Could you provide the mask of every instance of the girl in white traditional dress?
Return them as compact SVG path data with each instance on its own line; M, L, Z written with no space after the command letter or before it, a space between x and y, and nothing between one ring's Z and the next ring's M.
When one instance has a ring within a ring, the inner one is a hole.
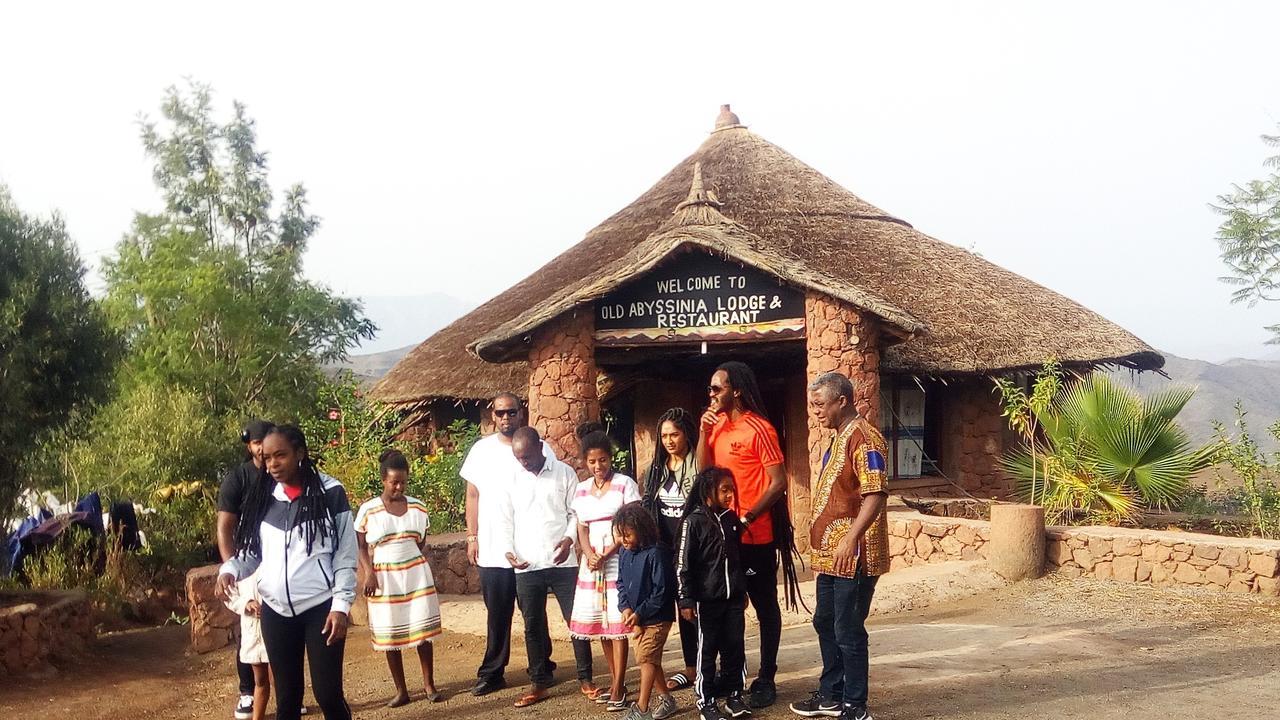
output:
M607 703L609 711L621 711L627 709L623 680L627 664L628 640L631 630L623 623L617 590L619 542L613 533L612 517L622 505L641 499L635 479L612 471L613 443L603 431L588 433L581 441L583 457L591 476L578 484L571 507L577 519L581 558L569 631L574 638L600 639L611 676L610 690L596 694L596 702Z
M422 669L427 700L436 703L444 699L434 684L432 639L442 632L440 608L431 570L424 555L429 519L427 509L421 501L405 495L409 466L405 456L397 450L387 450L379 457L383 493L360 506L355 523L359 550L359 563L365 581L363 590L367 601L369 625L373 648L385 652L397 694L387 703L390 708L410 703L404 672L401 651L416 648Z
M236 583L236 592L229 597L226 606L240 616L240 646L238 651L240 662L252 667L254 678L254 688L252 720L264 720L271 693L271 681L267 654L261 629L261 601L257 587L257 572L247 578Z

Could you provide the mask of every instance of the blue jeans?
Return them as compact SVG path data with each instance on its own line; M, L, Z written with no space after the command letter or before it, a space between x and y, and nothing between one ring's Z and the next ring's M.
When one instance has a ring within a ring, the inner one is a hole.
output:
M816 578L816 606L812 621L818 637L823 667L820 677L819 692L824 699L842 701L846 706L865 708L868 694L868 635L865 624L878 577L866 576L861 566L854 578L842 578L826 574L818 574Z

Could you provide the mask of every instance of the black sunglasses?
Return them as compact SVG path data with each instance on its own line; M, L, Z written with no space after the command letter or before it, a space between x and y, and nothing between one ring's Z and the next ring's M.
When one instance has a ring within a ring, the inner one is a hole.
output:
M514 417L518 415L520 411L517 407L512 409L503 409L501 410L497 409L493 410L493 414L497 417Z

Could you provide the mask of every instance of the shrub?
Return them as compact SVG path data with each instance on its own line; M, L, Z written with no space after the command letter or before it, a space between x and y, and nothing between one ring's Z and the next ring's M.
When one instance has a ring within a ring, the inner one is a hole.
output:
M1250 434L1243 405L1237 402L1234 425L1237 432L1233 438L1221 422L1214 422L1214 429L1219 441L1214 458L1220 464L1217 473L1219 485L1225 485L1227 480L1222 473L1222 465L1229 467L1241 485L1227 494L1227 505L1245 514L1249 523L1249 534L1270 538L1280 537L1280 490L1275 481L1280 469L1280 453L1264 454ZM1275 438L1280 441L1280 421L1275 421L1266 430Z
M1023 436L1024 444L1006 454L1003 465L1015 480L1020 496L1044 506L1050 522L1117 523L1135 521L1145 508L1177 506L1188 491L1190 475L1211 464L1214 447L1193 448L1175 418L1194 394L1193 388L1173 387L1144 398L1113 383L1106 375L1097 372L1072 380L1064 380L1056 363L1049 363L1037 376L1030 396L1007 380L997 381L1011 426Z

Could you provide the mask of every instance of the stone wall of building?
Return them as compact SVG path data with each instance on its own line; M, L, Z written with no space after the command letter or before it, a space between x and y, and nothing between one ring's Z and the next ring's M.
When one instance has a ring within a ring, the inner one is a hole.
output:
M92 606L84 592L76 591L24 592L17 594L0 594L0 668L7 676L48 669L50 661L73 658L82 653L95 636Z
M966 491L985 498L1009 499L1012 495L1012 483L999 465L1009 435L998 398L989 379L953 382L930 394L925 402L940 402L940 470Z
M835 371L845 374L853 383L857 410L865 417L878 419L880 386L880 331L877 319L826 295L811 292L806 295L805 307L806 335L806 367L804 388L801 395L807 409L807 384L822 373ZM810 480L816 480L821 468L822 455L831 439L831 431L820 427L811 413L807 413Z
M530 376L528 397L530 425L537 429L562 460L582 470L575 430L579 423L600 418L596 386L597 370L594 359L594 316L590 307L584 307L570 312L542 326L533 336L529 356Z
M1280 541L1251 538L1233 538L1204 534L1101 527L1054 527L1047 530L1046 563L1049 570L1073 577L1083 576L1129 582L1146 582L1159 586L1201 586L1235 592L1280 596Z

